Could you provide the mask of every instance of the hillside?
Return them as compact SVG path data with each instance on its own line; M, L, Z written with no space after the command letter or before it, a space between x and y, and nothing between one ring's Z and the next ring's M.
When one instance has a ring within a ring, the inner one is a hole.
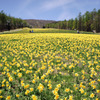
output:
M47 20L40 20L30 19L26 19L25 21L34 28L41 28L47 24L49 23L53 23L57 21Z

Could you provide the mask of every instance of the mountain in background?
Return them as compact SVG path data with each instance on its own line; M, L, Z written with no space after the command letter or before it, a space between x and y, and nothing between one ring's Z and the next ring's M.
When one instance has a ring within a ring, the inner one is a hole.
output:
M41 20L29 19L25 19L26 22L34 28L43 28L46 24L53 23L57 22L58 21L46 20Z

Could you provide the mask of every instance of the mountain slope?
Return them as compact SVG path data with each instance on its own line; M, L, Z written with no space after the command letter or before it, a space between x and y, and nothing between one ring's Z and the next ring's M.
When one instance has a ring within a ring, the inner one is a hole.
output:
M53 23L57 21L47 20L40 20L30 19L26 19L25 21L34 28L44 28L42 27L49 23Z

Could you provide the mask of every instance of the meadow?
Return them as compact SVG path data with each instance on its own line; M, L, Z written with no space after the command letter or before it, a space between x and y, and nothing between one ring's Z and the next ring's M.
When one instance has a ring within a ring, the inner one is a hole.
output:
M35 33L29 33L29 29L23 29L19 31L21 32L12 32L9 34L0 34L0 100L100 100L100 35L90 34L80 34L61 32L63 31L58 32L58 31L53 29L53 33L51 29L33 29Z
M34 33L77 33L77 30L71 30L61 29L49 28L50 29L46 28L29 28L31 29L27 28L19 28L21 29L16 29L8 31L0 32L0 34L9 34L22 33L29 33L30 29L31 31L34 30ZM82 34L95 34L93 32L79 31L81 35ZM100 34L100 33L96 33L99 34Z

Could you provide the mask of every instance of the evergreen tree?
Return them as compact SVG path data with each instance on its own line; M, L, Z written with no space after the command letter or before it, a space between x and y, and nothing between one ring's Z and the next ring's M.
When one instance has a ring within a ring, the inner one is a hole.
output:
M46 26L50 25L48 26L51 28L52 27L53 28L66 29L73 30L71 29L76 29L82 31L90 31L97 30L95 31L100 32L100 8L97 12L96 9L92 9L94 10L90 12L88 11L86 11L86 13L82 15L81 16L81 11L78 16L78 18L77 16L74 20L72 19L67 20L69 21L64 20L66 21L60 21L55 23L51 23L47 25Z
M11 15L8 16L5 14L3 10L0 12L0 31L8 30L18 28L22 28L28 26L28 24L26 22L19 18L15 18L10 16Z

